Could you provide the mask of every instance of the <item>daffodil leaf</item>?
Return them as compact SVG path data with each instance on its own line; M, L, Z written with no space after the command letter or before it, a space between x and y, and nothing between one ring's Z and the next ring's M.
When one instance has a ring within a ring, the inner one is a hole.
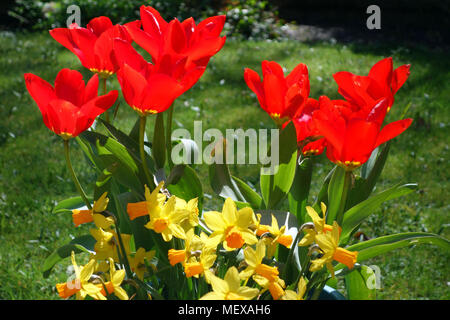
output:
M450 241L438 235L432 233L416 232L408 232L406 233L402 233L385 236L380 237L355 244L348 247L345 249L352 251L358 251L357 261L361 262L392 250L404 247L424 243L433 244L450 253Z
M347 295L349 300L374 300L376 297L376 276L374 272L369 266L362 265L356 268L344 276Z
M48 278L53 268L57 263L66 258L70 256L73 250L76 254L82 252L87 252L92 253L94 250L94 246L96 242L95 238L90 235L85 235L76 238L72 240L67 244L57 249L49 256L45 259L44 264L42 269L44 278Z
M86 206L84 201L79 195L78 197L74 197L66 199L61 201L56 205L52 211L52 213L58 214L59 213L71 213L73 209L78 209L82 208ZM92 197L88 197L89 202L93 203L93 201Z

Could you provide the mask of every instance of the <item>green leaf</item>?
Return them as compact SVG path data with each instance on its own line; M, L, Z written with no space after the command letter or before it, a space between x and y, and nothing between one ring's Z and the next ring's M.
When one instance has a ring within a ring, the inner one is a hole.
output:
M201 182L195 170L191 167L186 165L183 170L183 173L175 184L172 180L172 184L166 185L170 193L174 195L187 201L192 200L190 199L198 198L198 202L199 212L202 212L203 200L203 190Z
M247 184L245 182L238 178L234 176L231 176L232 180L238 188L247 203L254 209L259 209L262 207L263 201L260 195Z
M382 150L378 152L377 158L373 166L368 172L368 174L366 180L366 191L365 189L366 195L365 193L366 198L369 197L369 196L373 189L384 167L389 153L391 142L392 141L389 141L384 144L384 146Z
M375 278L376 277L374 271L367 266L363 265L362 266L355 268L349 273L345 275L345 285L347 292L347 296L349 300L374 300L376 297Z
M327 224L333 225L333 221L337 220L339 211L340 210L344 195L346 184L346 177L347 175L345 169L339 166L335 170L331 178L328 188L328 211L326 220Z
M166 160L166 145L164 127L164 120L163 113L158 113L156 116L152 148L152 152L153 158L158 169L163 168Z
M406 233L402 233L380 237L352 245L346 248L347 250L354 251L358 251L357 261L361 262L374 257L402 247L425 243L436 245L448 252L450 251L450 241L436 234L419 232L408 232Z
M304 159L297 165L294 180L290 190L288 198L289 200L289 208L290 212L296 216L299 223L299 226L306 222L306 206L310 189L311 183L313 166L312 163L312 159L308 157Z
M278 148L273 148L276 146L271 146L270 153L274 152L278 149L279 153L279 164L274 168L270 168L267 166L262 166L260 177L261 193L267 208L272 209L277 208L286 197L292 185L295 175L297 160L297 144L295 127L291 121L280 133Z
M76 253L85 252L91 253L93 252L96 241L91 235L86 235L78 237L72 240L67 244L61 247L56 250L49 256L45 259L43 267L43 274L44 278L48 278L54 266L59 262L65 258L70 257L72 250Z
M218 195L224 198L230 198L234 201L242 202L246 202L245 198L241 192L238 186L238 182L232 179L223 151L223 150L227 148L216 148L214 151L217 159L222 159L221 163L212 163L209 167L209 178L210 184L214 192Z
M410 193L417 188L417 184L406 184L404 185L397 185L380 193L376 195L371 197L346 211L344 215L342 226L341 243L346 243L352 231L365 219L370 215L384 202Z
M318 213L321 209L320 210L320 205L323 201L324 204L328 206L328 189L331 178L336 170L337 166L335 166L326 176L317 196L316 200L313 206L313 207Z
M61 213L65 213L69 212L71 213L73 209L78 209L85 206L85 204L83 200L79 195L78 197L74 197L63 200L58 203L54 208L52 212L56 214ZM92 204L93 200L93 199L88 197L88 199Z

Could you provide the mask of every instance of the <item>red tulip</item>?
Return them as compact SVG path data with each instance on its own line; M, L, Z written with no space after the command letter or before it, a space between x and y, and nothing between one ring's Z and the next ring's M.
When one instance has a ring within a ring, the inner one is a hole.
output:
M62 69L58 74L56 78L54 87L50 84L36 75L29 73L24 74L27 89L33 99L37 104L42 114L45 125L51 130L65 139L75 137L90 127L97 116L104 112L114 104L117 98L118 94L117 90L110 91L107 95L97 96L99 79L97 73L92 77L85 86L82 76L78 71L67 69Z
M156 66L146 61L129 43L120 40L116 40L116 51L117 57L124 63L117 73L117 77L122 89L124 97L127 103L142 116L162 112L169 108L175 99L187 90L193 80L198 78L194 71L190 74L183 73L185 60L178 63L172 63L168 59L171 57L164 58L162 63ZM201 69L195 72L203 72Z
M219 37L225 22L225 15L209 17L201 22L197 25L192 17L181 22L175 19L167 23L161 16L158 11L151 7L142 5L140 9L140 14L142 29L135 25L127 25L127 29L134 41L151 55L153 64L158 64L167 53L174 60L186 58L185 68L189 69L197 66L201 66L205 67L211 57L221 50L227 37Z
M394 95L407 79L410 73L410 65L402 65L393 71L393 65L392 58L385 58L375 64L371 69L368 76L359 76L346 71L335 73L333 76L339 87L338 92L348 101L365 109L369 108L375 104L380 98L387 98L388 112L394 103Z
M278 125L280 125L296 116L296 114L301 114L303 108L306 104L310 89L307 66L302 63L296 66L288 76L284 77L284 72L280 65L273 61L262 61L263 82L257 72L247 68L244 71L244 78L249 88L256 94L261 107L267 112Z
M57 28L50 31L50 35L57 41L76 55L79 59L83 66L105 78L113 74L118 70L120 66L117 61L114 54L114 39L119 38L129 42L132 41L125 27L120 25L113 25L111 21L108 17L101 16L93 19L87 24L87 28L80 27L76 24L72 24L69 28ZM132 22L131 25L136 25L138 22Z
M374 104L367 113L356 112L352 112L348 106L336 106L339 102L334 102L322 95L319 100L319 109L313 113L313 120L316 127L322 136L326 139L327 147L327 156L329 160L343 167L347 170L352 170L358 167L367 161L375 148L400 134L410 126L412 119L399 120L386 125L381 129L387 110L389 100L385 98L381 99Z
M295 126L297 134L297 142L299 146L302 150L303 155L317 155L321 154L326 146L326 140L322 137L320 137L320 133L315 126L312 116L313 112L319 108L318 100L308 98L306 103L301 113L296 115L292 120Z

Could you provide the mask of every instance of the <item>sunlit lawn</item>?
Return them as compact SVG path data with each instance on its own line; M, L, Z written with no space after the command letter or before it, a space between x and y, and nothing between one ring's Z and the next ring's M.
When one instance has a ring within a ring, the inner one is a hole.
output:
M448 198L449 166L449 131L448 104L450 96L450 61L446 52L431 51L425 48L409 49L400 47L332 44L328 43L266 42L238 42L228 41L223 50L213 58L199 83L175 102L174 127L184 127L192 131L194 120L202 120L203 129L217 128L224 132L226 128L273 128L272 120L257 106L257 99L246 86L243 77L244 66L260 71L261 60L275 60L290 70L300 62L308 64L311 83L311 96L316 98L324 94L334 98L339 97L332 73L344 70L366 75L372 65L384 56L392 56L396 67L407 62L412 65L410 78L397 94L395 106L388 116L389 122L398 119L407 103L412 103L407 115L415 119L413 126L395 140L384 172L378 185L379 190L399 182L418 182L419 191L406 197L387 203L362 226L364 233L370 237L405 231L422 231L439 233L450 239L450 234L446 225L450 223ZM81 70L86 77L90 75L69 51L59 46L47 33L22 35L2 32L0 39L0 168L0 299L58 299L54 283L67 280L66 269L68 262L58 265L48 279L43 278L41 269L44 260L53 250L69 241L74 236L88 232L88 226L73 228L70 215L54 215L50 212L57 201L77 194L65 166L62 140L45 127L38 109L25 90L23 72L34 73L53 83L56 73L63 67ZM432 245L400 249L366 264L380 266L382 287L377 298L386 299L449 299L448 280L450 256ZM73 141L72 155L75 169L86 189L91 190L95 178L93 170ZM312 202L324 176L332 167L325 156L319 156L315 163ZM131 128L137 116L122 100L115 123L126 132ZM258 187L258 166L231 166L234 174ZM213 197L206 202L206 208L219 209L220 201L209 186L206 166L197 166L206 193ZM108 84L118 89L116 80Z

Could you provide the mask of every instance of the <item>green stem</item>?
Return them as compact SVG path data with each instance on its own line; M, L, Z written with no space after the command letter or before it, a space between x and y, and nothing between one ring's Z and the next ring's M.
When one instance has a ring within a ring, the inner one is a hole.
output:
M107 78L102 78L103 90L103 95L106 95L107 91L106 82L107 82ZM109 110L106 110L104 114L105 114L105 120L109 125L110 121L109 114Z
M174 106L172 105L167 111L168 115L167 118L166 137L166 146L168 163L171 170L173 167L173 163L171 158L172 144L171 138L172 130L172 126L173 116Z
M345 174L343 190L340 204L336 217L337 224L341 226L342 224L343 217L345 210L348 195L351 187L352 177L352 171L346 171Z
M123 243L121 234L118 225L117 220L114 216L116 230L119 244L121 252L122 252L122 257L124 261L125 268L127 275L127 276L130 280L132 276L132 272L129 263L126 251Z
M285 263L285 267L283 269L281 277L282 278L286 280L287 269L291 266L291 262L295 248L297 247L297 245L300 235L303 232L299 230L293 242L289 251L288 256Z
M139 139L140 153L143 169L147 179L148 185L149 186L151 192L155 187L154 182L149 172L148 165L146 159L144 145L144 140L146 121L146 116L141 116L140 118L140 122Z
M80 183L73 169L70 158L69 145L69 140L64 139L64 151L67 165L70 173L71 173L72 179L79 193L89 210L93 209Z

